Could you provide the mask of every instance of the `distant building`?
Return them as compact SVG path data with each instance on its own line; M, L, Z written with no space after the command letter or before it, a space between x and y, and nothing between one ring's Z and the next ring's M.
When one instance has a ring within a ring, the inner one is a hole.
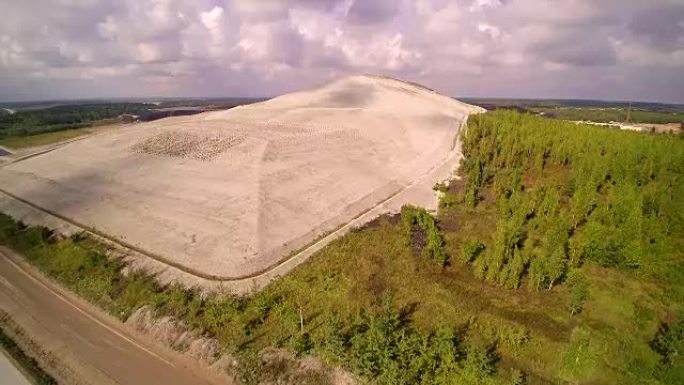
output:
M119 117L120 120L124 123L131 123L139 121L140 118L139 115L129 114L121 114Z

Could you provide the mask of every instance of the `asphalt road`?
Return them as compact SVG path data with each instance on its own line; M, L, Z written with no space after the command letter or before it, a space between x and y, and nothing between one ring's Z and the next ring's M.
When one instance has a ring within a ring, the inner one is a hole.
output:
M219 383L207 371L177 355L132 336L121 323L77 299L36 273L34 269L16 261L8 256L0 251L0 308L7 312L27 333L39 345L56 356L83 382L93 384L142 384L187 385Z

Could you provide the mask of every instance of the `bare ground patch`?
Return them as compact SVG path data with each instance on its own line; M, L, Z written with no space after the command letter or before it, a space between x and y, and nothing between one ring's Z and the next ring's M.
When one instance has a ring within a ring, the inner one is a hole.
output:
M213 159L225 151L241 143L245 140L245 136L238 136L224 135L217 133L205 133L174 131L169 132L164 132L149 138L133 146L132 151L136 153L163 156L189 158L204 161L208 161Z

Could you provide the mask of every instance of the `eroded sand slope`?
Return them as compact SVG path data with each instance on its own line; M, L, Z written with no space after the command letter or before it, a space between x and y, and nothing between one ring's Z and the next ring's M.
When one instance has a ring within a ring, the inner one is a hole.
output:
M447 159L454 160L455 144L461 123L469 114L481 110L416 85L380 77L358 76L340 80L318 89L286 95L258 104L186 117L170 118L108 132L66 145L50 152L3 167L0 171L0 187L14 195L153 254L161 256L203 274L227 278L251 276L272 266L292 251L306 245L322 233L334 229L421 180L423 184L404 199L422 205L433 205L431 173Z

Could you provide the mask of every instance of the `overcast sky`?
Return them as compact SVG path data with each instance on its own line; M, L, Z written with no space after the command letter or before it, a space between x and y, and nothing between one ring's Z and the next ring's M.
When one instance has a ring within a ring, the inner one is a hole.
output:
M375 73L416 81L450 95L463 96L645 100L684 103L684 0L117 0L0 0L0 101L69 98L167 96L269 96L319 84L348 74Z

